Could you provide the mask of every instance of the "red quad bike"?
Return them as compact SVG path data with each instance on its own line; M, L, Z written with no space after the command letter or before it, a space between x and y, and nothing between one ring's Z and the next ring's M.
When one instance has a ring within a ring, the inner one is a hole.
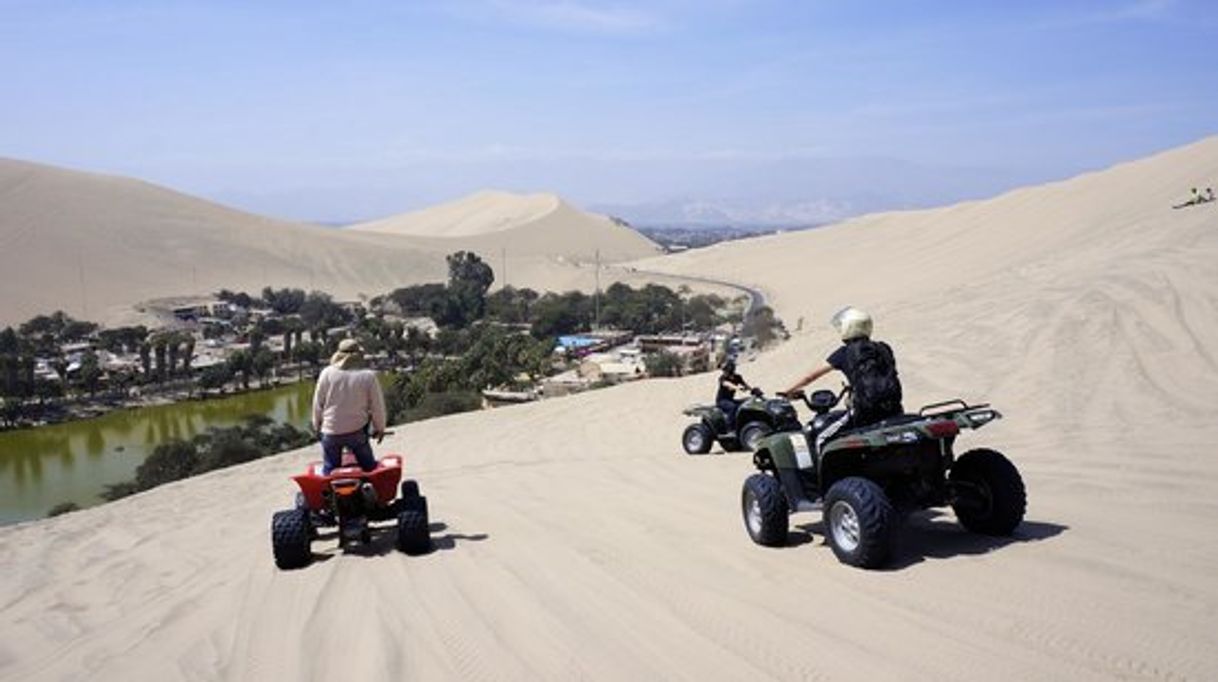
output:
M304 473L292 477L299 487L294 509L275 512L271 524L273 551L276 564L281 569L303 568L312 561L311 541L317 538L317 527L338 527L339 548L345 549L355 543L370 544L372 537L372 522L396 521L396 548L409 555L421 555L431 550L427 500L420 494L418 483L409 479L402 481L402 455L389 455L380 459L375 470L364 472L349 452L345 452L341 466L324 475L322 462L311 462ZM395 499L400 484L401 496Z

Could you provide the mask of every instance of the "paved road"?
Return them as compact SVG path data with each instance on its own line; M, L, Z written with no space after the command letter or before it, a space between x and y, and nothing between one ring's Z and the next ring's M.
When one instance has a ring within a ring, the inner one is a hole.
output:
M628 267L622 269L633 274L639 274L650 275L696 283L708 284L726 287L743 292L751 298L743 316L747 317L766 305L763 292L757 289L737 283L713 278L672 274L656 271L642 270Z

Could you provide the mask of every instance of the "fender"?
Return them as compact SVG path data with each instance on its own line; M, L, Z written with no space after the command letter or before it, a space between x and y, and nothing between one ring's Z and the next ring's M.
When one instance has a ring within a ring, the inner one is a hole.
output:
M767 457L771 467L779 471L786 469L793 470L815 470L815 459L812 446L804 432L800 431L774 433L763 440L754 458L757 464L762 456Z
M699 418L701 422L711 429L717 437L727 432L726 421L726 416L721 409L714 405L695 405L687 408L683 411L685 415Z
M811 447L806 435L801 431L777 433L767 437L754 454L754 464L760 469L773 469L781 485L790 510L797 511L803 503L809 502L801 480L815 472L815 462Z

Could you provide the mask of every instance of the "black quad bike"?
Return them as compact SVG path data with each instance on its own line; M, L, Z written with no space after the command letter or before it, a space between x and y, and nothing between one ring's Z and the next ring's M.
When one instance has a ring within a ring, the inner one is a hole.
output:
M765 437L775 432L799 431L800 423L795 408L788 399L781 397L766 398L760 388L752 388L749 397L738 407L735 417L735 428L729 428L727 416L717 405L694 405L684 410L685 415L698 418L698 422L689 425L683 432L682 443L685 452L690 455L707 454L716 440L725 451L754 450Z
M863 568L880 568L890 557L894 535L903 517L914 510L951 505L960 523L971 532L1008 537L1023 520L1026 506L1026 491L1018 470L1003 454L991 449L972 449L957 457L953 453L954 438L964 429L977 429L1002 416L987 405L970 405L958 399L925 406L917 413L894 417L861 428L841 430L825 443L819 455L814 447L818 434L845 414L845 410L833 410L843 395L820 389L809 396L796 393L816 415L803 431L770 435L760 443L752 458L758 471L744 482L741 501L745 528L755 544L780 547L787 543L790 513L822 510L826 540L841 562Z

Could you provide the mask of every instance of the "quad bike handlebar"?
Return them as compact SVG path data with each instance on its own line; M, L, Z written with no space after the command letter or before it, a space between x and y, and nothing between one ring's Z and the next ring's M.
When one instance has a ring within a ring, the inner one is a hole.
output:
M841 391L835 394L830 389L823 389L815 391L809 396L803 389L787 392L779 392L775 394L791 400L802 400L809 409L815 412L830 409L835 406L852 390L848 384L843 384ZM818 395L828 394L832 396L831 400L827 398L813 399Z

